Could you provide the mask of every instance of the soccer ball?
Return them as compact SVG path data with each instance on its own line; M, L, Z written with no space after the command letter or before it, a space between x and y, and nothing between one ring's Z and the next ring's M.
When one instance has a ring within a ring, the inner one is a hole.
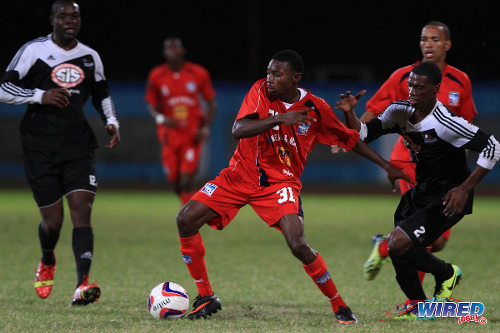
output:
M173 282L165 282L157 285L151 291L148 300L148 310L153 317L157 319L177 319L182 317L187 311L189 307L189 298L188 294L184 288L178 284Z

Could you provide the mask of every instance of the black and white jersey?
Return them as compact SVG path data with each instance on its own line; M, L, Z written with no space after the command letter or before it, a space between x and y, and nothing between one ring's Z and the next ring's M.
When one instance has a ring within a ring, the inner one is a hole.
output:
M429 115L418 123L412 124L409 120L415 110L408 101L398 101L393 103L380 115L366 124L362 124L360 136L364 141L369 142L387 133L398 133L403 136L408 147L415 153L417 159L416 172L416 179L419 184L427 182L441 184L445 187L456 186L462 183L470 173L467 166L465 149L469 149L480 153L477 161L478 165L487 169L491 169L499 159L500 153L500 146L494 136L485 134L478 127L449 111L442 103L438 101Z
M10 63L0 85L0 101L12 104L29 104L25 115L20 126L22 142L25 150L61 151L82 151L97 148L97 141L83 113L83 107L88 98L92 95L92 102L106 125L111 124L118 126L113 104L109 94L109 88L104 75L102 62L97 52L80 42L73 49L66 51L55 44L49 36L35 39L22 46ZM70 104L63 109L53 105L44 105L40 104L44 92L53 88L65 88L71 94L69 98Z

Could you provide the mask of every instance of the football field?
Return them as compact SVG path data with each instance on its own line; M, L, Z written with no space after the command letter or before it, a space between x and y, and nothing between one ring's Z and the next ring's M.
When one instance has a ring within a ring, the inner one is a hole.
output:
M177 197L167 192L100 191L95 201L92 221L95 240L94 259L90 281L96 280L102 288L101 300L86 307L69 307L76 281L71 240L72 225L67 213L56 251L58 261L53 292L48 299L38 299L33 287L34 272L41 256L37 232L40 215L28 190L1 190L0 195L0 332L305 332L324 332L341 329L331 311L329 303L303 269L301 263L292 256L280 232L268 227L249 207L243 208L232 223L222 232L204 226L201 231L207 252L205 257L212 286L222 302L223 310L206 320L191 321L187 320L157 321L148 313L147 298L151 289L160 282L173 281L183 285L193 300L198 292L180 255L175 217L180 207ZM406 299L395 282L393 266L388 262L374 281L363 280L362 265L371 251L371 236L377 233L387 234L391 229L393 212L400 198L388 190L388 196L368 195L317 195L304 193L302 197L305 216L305 232L309 244L321 253L342 296L359 320L357 325L345 329L362 332L401 332L500 331L500 261L497 256L500 251L500 198L476 196L473 215L466 216L453 230L447 247L439 256L460 266L463 278L452 297L462 301L483 302L487 324L471 323L458 324L455 318L411 322L381 321L383 314ZM433 276L427 276L423 286L430 297L434 288Z

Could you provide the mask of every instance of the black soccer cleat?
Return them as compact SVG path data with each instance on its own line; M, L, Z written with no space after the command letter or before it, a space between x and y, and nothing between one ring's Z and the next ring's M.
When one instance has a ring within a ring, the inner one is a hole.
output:
M347 307L339 306L339 310L335 313L335 317L340 324L350 325L348 324L355 324L358 322L356 317L354 315L349 307Z
M217 312L222 309L221 303L217 296L215 295L202 297L198 294L193 304L193 311L188 314L187 318L192 320L193 319L206 318Z

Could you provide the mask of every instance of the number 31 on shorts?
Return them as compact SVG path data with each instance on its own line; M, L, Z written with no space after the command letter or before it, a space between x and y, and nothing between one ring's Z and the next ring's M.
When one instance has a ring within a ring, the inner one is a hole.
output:
M293 202L295 202L295 197L294 199L293 191L291 187L285 187L280 190L276 192L280 196L278 200L279 205L288 201Z

